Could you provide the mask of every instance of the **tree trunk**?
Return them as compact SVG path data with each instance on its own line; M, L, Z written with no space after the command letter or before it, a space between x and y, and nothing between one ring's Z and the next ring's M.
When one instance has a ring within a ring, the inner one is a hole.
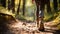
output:
M6 0L0 0L0 2L2 5L2 6L6 8Z
M11 6L11 0L8 0L8 9L9 11L12 7Z
M59 4L60 4L60 0L59 0Z
M13 13L15 13L15 0L11 0L12 10Z
M50 2L50 0L44 0L47 2L45 2L47 6L47 12L50 13L51 13Z
M23 0L23 14L25 17L25 6L26 0Z
M17 15L19 15L20 8L21 0L19 0L19 3L17 11Z
M60 10L60 0L59 1L59 12Z
M57 0L53 0L54 8L55 11L59 10L58 9L58 5Z

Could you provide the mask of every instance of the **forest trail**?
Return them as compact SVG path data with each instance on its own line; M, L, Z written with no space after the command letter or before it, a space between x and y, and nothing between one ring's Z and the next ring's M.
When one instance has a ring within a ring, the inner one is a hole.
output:
M38 31L38 29L36 25L36 23L29 23L23 22L19 20L16 21L18 22L12 25L10 25L11 31L10 29L11 33L18 34L56 34L57 32L53 32L55 33L51 32L54 30L50 31L43 31L45 32ZM10 34L8 32L8 30L6 34ZM45 26L45 25L44 24L44 26ZM46 28L47 28L47 27L46 26ZM58 33L58 34L59 34L60 33Z

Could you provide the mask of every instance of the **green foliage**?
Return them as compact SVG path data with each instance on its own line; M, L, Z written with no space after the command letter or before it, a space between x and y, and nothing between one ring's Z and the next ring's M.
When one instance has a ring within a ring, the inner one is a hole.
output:
M44 21L48 21L54 16L51 14L45 14L44 17Z
M26 20L24 16L21 14L20 14L16 16L17 19L22 20Z
M0 7L0 13L1 13L13 16L14 18L15 16L16 15L11 12L13 11L10 11L7 9L1 6Z
M60 11L57 10L56 12L53 7L53 2L52 1L50 2L51 10L52 13L47 13L45 10L44 15L44 21L50 21L54 20L59 16L60 12ZM59 5L59 4L58 3L58 5ZM46 8L45 9L46 11Z
M18 19L24 21L33 21L33 17L31 16L32 17L27 16L23 16L21 11L20 14L15 17Z
M48 13L44 15L44 21L51 21L55 19L56 19L57 16L59 16L59 13L55 13L49 14Z

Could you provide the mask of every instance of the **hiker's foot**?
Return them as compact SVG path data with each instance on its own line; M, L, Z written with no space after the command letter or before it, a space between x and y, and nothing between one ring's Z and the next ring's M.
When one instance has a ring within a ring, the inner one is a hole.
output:
M39 28L38 30L44 32L45 31L44 28L42 29Z

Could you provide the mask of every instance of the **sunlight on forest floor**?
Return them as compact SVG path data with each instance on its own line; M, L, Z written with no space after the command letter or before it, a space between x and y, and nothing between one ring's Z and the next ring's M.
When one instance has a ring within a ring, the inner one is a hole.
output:
M18 33L23 34L30 34L34 32L36 33L34 34L41 34L39 33L44 34L54 34L52 33L46 32L42 32L38 31L38 29L36 23L28 23L16 20L18 21L18 22L14 24L9 26L11 31L12 32L18 34Z

